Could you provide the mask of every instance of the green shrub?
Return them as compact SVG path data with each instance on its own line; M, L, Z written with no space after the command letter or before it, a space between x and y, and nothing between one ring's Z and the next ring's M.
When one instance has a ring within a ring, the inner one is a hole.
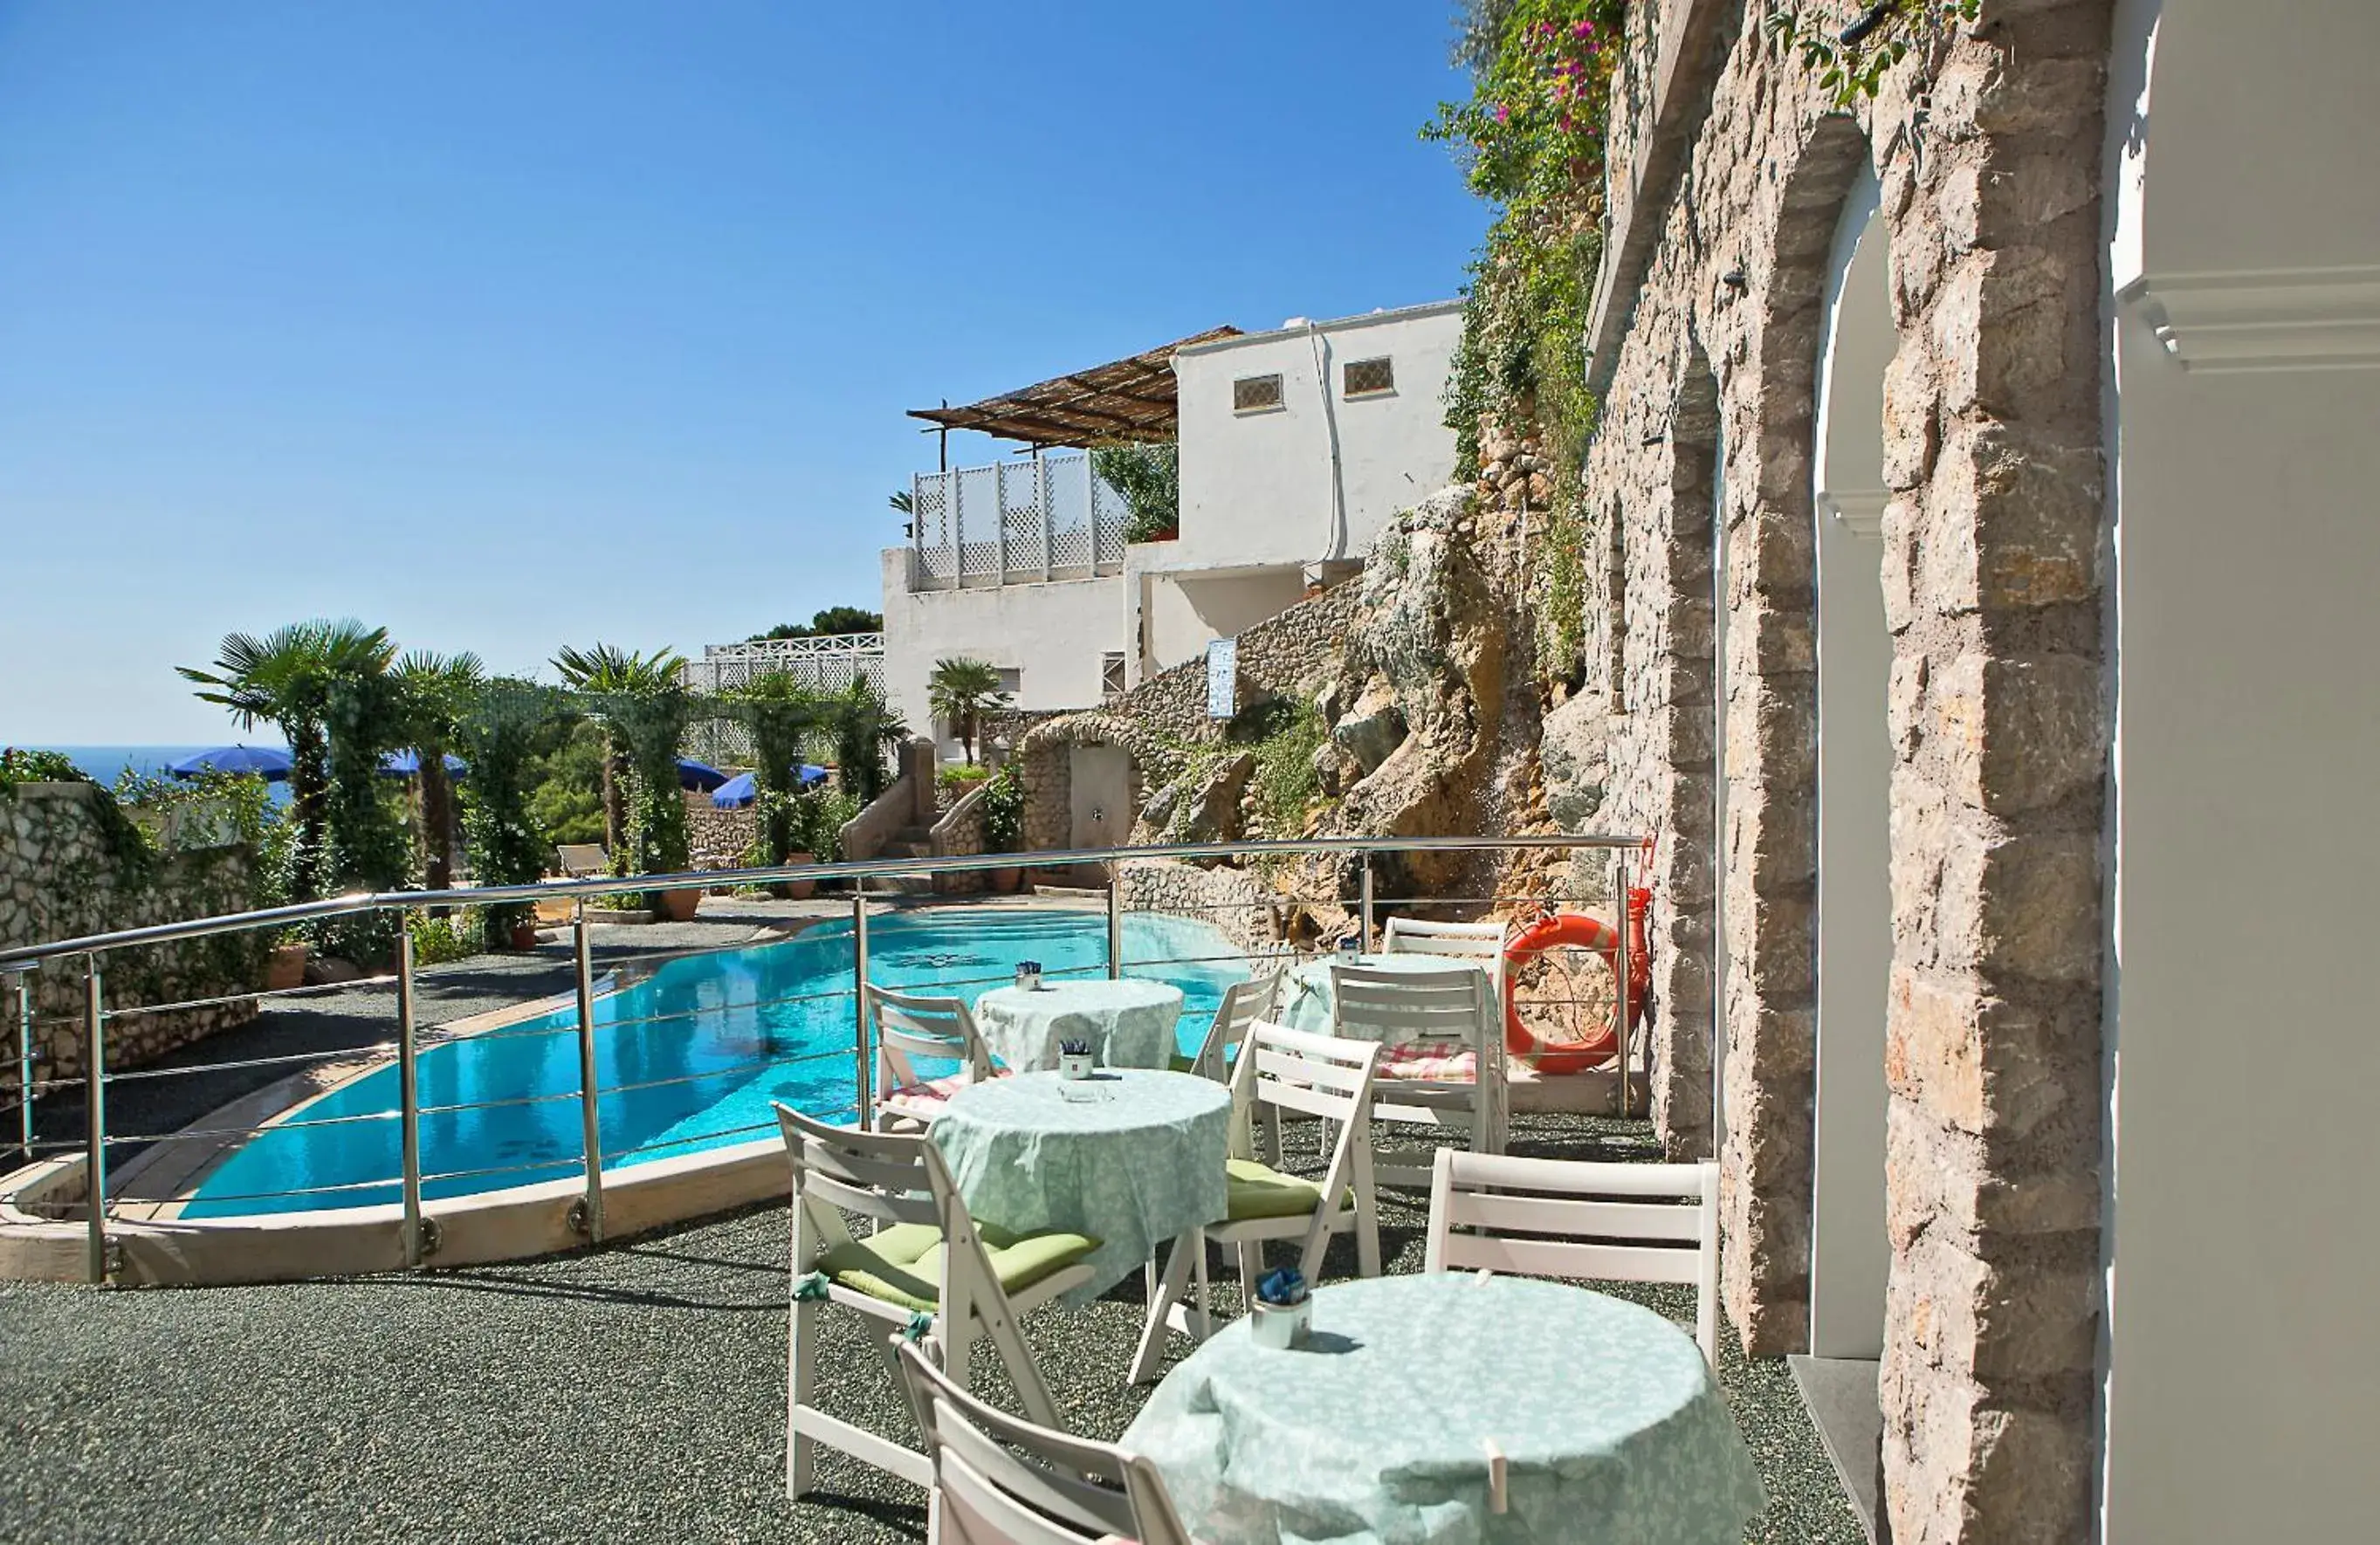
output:
M986 852L999 853L1022 851L1022 822L1025 794L1016 761L1004 763L990 779L980 807Z
M415 964L421 967L434 966L473 957L480 951L477 940L484 926L474 909L463 909L444 916L417 911L410 915Z

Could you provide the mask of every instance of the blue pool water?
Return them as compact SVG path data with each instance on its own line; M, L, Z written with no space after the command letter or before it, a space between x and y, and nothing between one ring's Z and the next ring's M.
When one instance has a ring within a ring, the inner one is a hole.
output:
M601 1145L609 1167L759 1139L773 1131L772 1100L829 1119L849 1119L856 1103L851 926L824 924L782 943L681 958L595 1004ZM434 1044L419 1056L419 1138L425 1197L443 1197L575 1176L584 1169L576 1011L566 1008L500 1030ZM397 1074L393 1064L355 1080L249 1140L207 1176L183 1211L195 1218L400 1201ZM1094 976L1105 973L1105 914L974 908L870 919L870 980L883 985L973 996L1010 977L1017 960L1039 960L1048 973ZM1229 984L1246 977L1246 963L1217 930L1191 920L1136 913L1123 918L1126 972L1175 984L1186 996L1177 1033L1185 1051L1195 1049Z

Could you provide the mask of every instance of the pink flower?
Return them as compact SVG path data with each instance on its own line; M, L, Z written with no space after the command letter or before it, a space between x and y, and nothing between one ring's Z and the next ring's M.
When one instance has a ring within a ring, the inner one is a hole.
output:
M1492 115L1495 121L1500 125L1508 122L1510 115L1509 107L1502 103L1499 103L1493 108Z
M1595 30L1594 23L1583 19L1575 23L1572 30L1572 36L1579 39L1585 39L1592 35Z

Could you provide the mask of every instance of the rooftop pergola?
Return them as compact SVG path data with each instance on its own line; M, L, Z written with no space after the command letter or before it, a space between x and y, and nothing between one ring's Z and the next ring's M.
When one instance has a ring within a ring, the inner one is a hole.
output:
M1178 428L1177 383L1170 361L1181 347L1239 335L1241 330L1227 324L1128 357L1054 378L965 405L912 410L911 415L943 429L971 429L1036 446L1092 446L1127 442L1161 442L1175 439Z

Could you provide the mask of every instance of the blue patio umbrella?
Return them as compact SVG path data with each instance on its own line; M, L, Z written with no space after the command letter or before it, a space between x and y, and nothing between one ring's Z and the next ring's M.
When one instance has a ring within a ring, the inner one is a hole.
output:
M754 774L747 772L730 779L716 790L711 796L714 806L723 809L738 808L751 804L757 796L757 781ZM795 769L795 779L798 787L809 788L823 782L828 776L826 768L804 763Z
M676 763L682 788L708 792L718 789L730 780L727 774L716 768L691 759L679 758Z
M419 772L421 765L417 749L407 749L388 754L382 758L380 768L384 777L412 777ZM468 776L468 764L462 758L452 754L443 754L443 762L449 778L458 780Z
M178 779L196 779L211 771L260 777L269 782L287 780L295 763L289 752L270 747L261 748L237 744L205 750L168 766L168 773Z

